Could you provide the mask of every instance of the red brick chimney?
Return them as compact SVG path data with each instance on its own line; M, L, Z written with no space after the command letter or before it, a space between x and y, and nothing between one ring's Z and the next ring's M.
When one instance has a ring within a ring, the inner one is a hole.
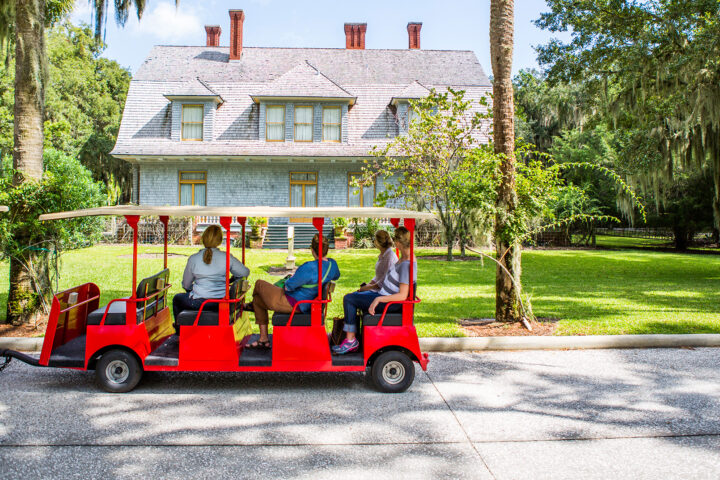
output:
M345 23L344 28L346 36L346 49L365 49L365 35L367 27L367 23Z
M422 26L422 22L410 22L407 26L408 35L409 41L409 49L420 49L420 31Z
M206 25L205 28L207 35L206 46L211 47L215 47L219 46L219 43L221 31L221 27L217 25Z
M243 35L243 24L245 17L243 10L229 10L231 30L230 35L230 60L240 60L242 55Z

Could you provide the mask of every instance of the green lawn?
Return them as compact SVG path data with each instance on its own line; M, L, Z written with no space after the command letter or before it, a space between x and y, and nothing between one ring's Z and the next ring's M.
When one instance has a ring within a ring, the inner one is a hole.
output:
M536 250L523 252L523 281L537 316L560 318L558 334L685 333L720 333L720 255L688 255L627 250L606 251L590 250ZM442 252L420 250L418 283L422 302L417 308L416 322L420 336L462 336L456 324L457 318L491 317L494 309L494 264L488 261L445 262L421 257ZM89 281L97 283L102 290L102 302L130 294L131 248L122 246L97 246L91 248L69 252L62 256L61 289ZM332 251L339 264L342 274L329 315L333 316L342 314L341 296L372 276L376 254L371 250ZM249 250L247 261L252 273L251 281L261 278L272 280L277 278L267 274L268 266L281 264L285 256L284 252ZM170 261L172 293L180 292L180 281L186 257L171 257ZM0 318L4 318L8 275L7 265L0 265ZM150 275L161 268L162 259L140 259L139 277ZM185 255L198 251L196 247L171 247L169 252ZM141 253L162 253L161 247L140 247ZM299 254L298 262L309 260L309 254ZM240 251L232 251L239 258Z

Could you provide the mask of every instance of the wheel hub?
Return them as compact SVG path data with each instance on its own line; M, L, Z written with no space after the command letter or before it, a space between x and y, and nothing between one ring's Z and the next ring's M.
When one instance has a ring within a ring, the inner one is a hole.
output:
M124 362L120 360L114 360L107 365L106 370L106 376L108 379L110 381L117 384L121 384L125 382L128 378L130 373L128 365Z
M382 374L383 380L389 384L397 384L403 381L405 374L405 369L401 362L395 361L390 361L383 367Z

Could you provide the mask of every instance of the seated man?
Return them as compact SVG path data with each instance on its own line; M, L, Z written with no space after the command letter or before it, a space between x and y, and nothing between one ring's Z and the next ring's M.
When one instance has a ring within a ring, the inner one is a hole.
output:
M184 310L198 310L204 301L208 299L221 299L225 297L225 279L226 253L216 248L222 243L223 237L222 229L216 225L211 225L203 232L202 241L205 248L189 257L184 273L182 284L187 293L176 294L173 299L173 311L176 322L180 313ZM230 260L230 272L237 277L248 277L249 269L231 255ZM217 310L217 303L210 303L203 308ZM176 323L175 325L176 331L179 331Z
M284 313L291 313L295 304L302 300L314 300L317 296L319 234L315 234L311 243L311 250L315 260L307 262L300 266L294 274L285 281L284 287L277 286L263 280L258 280L255 284L252 303L247 305L246 308L252 308L255 313L255 318L260 330L260 335L258 340L246 346L250 348L270 348L268 332L269 315L268 310ZM326 258L329 244L323 239L322 284L336 280L340 277L339 267L334 259ZM307 313L310 309L310 303L304 303L299 305L296 311Z

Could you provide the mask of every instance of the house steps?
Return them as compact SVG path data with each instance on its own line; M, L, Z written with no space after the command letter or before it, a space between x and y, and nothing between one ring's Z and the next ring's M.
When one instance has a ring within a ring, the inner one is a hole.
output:
M280 224L269 224L267 230L263 244L263 249L288 249L287 232L288 225ZM317 231L313 225L309 224L293 224L295 237L294 244L294 249L309 249L313 236ZM330 239L330 248L334 248L334 237L333 232L334 230L332 225L325 225L323 228L323 235L325 239Z

